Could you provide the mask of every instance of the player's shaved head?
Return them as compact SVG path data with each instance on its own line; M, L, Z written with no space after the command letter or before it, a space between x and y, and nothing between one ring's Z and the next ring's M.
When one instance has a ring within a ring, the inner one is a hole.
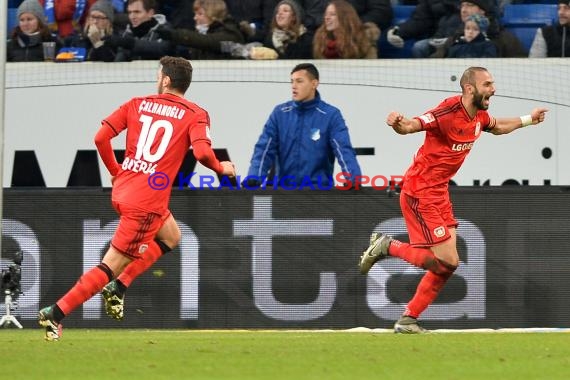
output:
M469 68L465 70L460 80L460 85L463 91L465 91L465 85L469 84L473 86L476 86L475 75L479 72L485 72L489 71L485 68L481 67L469 67Z

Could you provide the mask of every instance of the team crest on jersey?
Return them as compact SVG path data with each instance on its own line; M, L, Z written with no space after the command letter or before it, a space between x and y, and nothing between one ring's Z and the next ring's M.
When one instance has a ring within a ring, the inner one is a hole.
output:
M319 140L321 136L320 135L320 130L317 128L313 128L311 131L311 138L313 141L317 141Z
M435 118L432 113L427 113L420 116L418 117L425 123L423 124L428 124L434 122L435 120Z
M478 136L480 134L481 130L481 123L478 121L475 126L475 136Z
M143 244L139 246L139 254L143 254L148 248L148 245L147 244Z
M434 229L434 235L439 238L445 236L445 228L443 226L439 226Z

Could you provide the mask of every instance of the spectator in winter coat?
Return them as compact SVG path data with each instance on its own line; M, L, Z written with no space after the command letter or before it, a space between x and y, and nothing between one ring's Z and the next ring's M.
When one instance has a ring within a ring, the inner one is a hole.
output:
M302 23L303 15L303 11L295 0L282 0L276 5L274 16L271 22L269 31L263 45L276 51L279 59L308 59L312 58L312 45L313 35Z
M558 5L558 21L553 25L545 26L538 29L530 49L529 57L533 58L554 57L570 57L570 0L559 0Z
M447 56L449 58L493 58L497 57L497 51L495 45L485 36L489 25L489 20L484 16L477 14L473 14L467 18L464 27L464 32L463 36L459 37L453 45L449 48Z
M332 0L326 8L323 23L316 31L313 41L313 57L316 59L350 59L363 58L374 59L378 58L377 42L380 35L380 31L374 23L369 23L363 24L360 20L354 8L346 0Z
M393 12L392 5L390 0L347 0L355 9L360 19L364 23L373 23L381 30L387 29L391 24L393 17ZM323 22L323 17L326 8L329 2L328 0L299 0L299 3L305 12L304 24L311 30L316 30Z
M120 36L112 35L104 40L106 45L113 49L117 49L116 62L130 61L135 60L157 60L164 56L172 54L173 50L173 45L168 41L161 38L157 31L158 28L167 24L166 18L161 14L156 13L157 5L156 0L128 0L127 9L129 20L127 28Z
M471 15L477 14L485 17L490 21L486 33L487 38L491 40L495 46L497 52L496 57L521 57L525 56L524 49L519 39L511 32L503 28L498 22L496 17L497 9L492 0L470 0L470 1L460 1L460 19L461 23L455 33L441 43L434 44L435 52L429 56L435 58L442 58L447 57L449 48L460 39L464 32L464 24Z
M115 14L113 6L110 0L99 0L90 7L83 32L79 34L74 34L65 39L65 46L79 48L83 48L87 51L86 59L90 61L96 61L113 62L116 57L116 49L110 47L104 40L110 36L117 35L114 31L113 23Z
M44 61L43 46L43 42L54 42L55 40L52 36L46 22L44 10L37 0L26 0L18 7L17 14L18 24L13 30L7 44L7 62L14 62Z
M194 0L194 12L195 30L181 29L175 29L168 27L161 27L158 31L161 37L178 45L185 46L189 51L190 59L227 59L231 58L230 53L222 52L222 46L221 42L226 41L240 43L244 43L244 37L237 24L230 16L227 11L227 7L224 0Z

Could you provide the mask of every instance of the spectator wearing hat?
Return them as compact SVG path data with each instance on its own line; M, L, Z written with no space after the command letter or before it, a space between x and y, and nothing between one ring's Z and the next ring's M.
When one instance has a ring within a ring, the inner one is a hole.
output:
M114 30L113 24L115 16L115 12L111 0L98 0L90 7L84 28L81 33L70 35L64 41L64 46L69 47L85 48L86 52L86 60L95 61L113 62L116 59L117 49L105 43L105 40L111 36L116 36L118 35Z
M451 34L448 38L440 40L434 44L435 50L429 57L436 58L443 58L448 56L449 48L456 43L464 34L464 24L470 16L476 14L484 16L488 19L488 27L486 31L486 36L496 47L497 57L524 57L526 54L520 40L513 34L502 27L496 20L497 9L491 0L472 0L470 1L461 1L459 14L461 23L455 32Z
M555 24L538 28L529 52L529 58L559 57L570 57L570 0L558 0L558 20Z
M51 34L46 22L46 17L43 8L37 0L26 0L20 4L17 10L17 16L18 24L12 31L7 44L7 61L12 62L44 61L43 47L42 46L43 42L54 42L55 38Z
M303 17L303 10L295 0L281 0L274 9L274 15L271 21L269 30L263 45L276 51L279 59L308 59L312 58L312 47L313 33L309 31L302 23Z
M447 58L493 58L497 57L497 50L495 46L487 37L486 33L489 26L489 21L487 17L479 14L473 14L467 18L464 24L464 34L458 38L455 42L449 49L447 54Z

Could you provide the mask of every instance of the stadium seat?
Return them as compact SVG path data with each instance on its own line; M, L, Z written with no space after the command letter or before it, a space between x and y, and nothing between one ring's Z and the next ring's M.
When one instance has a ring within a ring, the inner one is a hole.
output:
M522 44L524 48L526 53L528 54L536 33L538 26L532 26L528 27L524 26L518 26L514 27L506 27L507 30L511 32L519 39Z
M18 25L17 14L17 8L8 8L7 16L7 37L9 40L12 30Z
M396 5L394 6L393 7L393 13L394 15L392 24L397 25L407 20L411 15L416 7L417 6L411 5Z
M514 27L518 26L525 27L538 27L546 25L551 25L557 18L557 4L509 4L504 7L501 23L506 27Z
M521 42L527 53L531 47L537 29L543 26L553 24L557 18L557 4L510 4L504 6L504 13L501 21L504 27L515 35Z

